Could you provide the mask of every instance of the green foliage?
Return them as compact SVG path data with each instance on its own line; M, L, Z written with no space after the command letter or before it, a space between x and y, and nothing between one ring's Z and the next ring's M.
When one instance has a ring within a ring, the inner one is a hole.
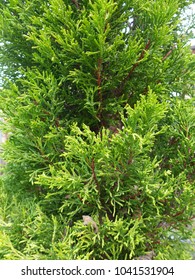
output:
M106 0L88 1L52 0L36 1L18 1L1 1L1 32L0 40L2 47L0 55L4 83L1 92L0 104L1 114L4 120L0 128L10 136L4 146L2 155L6 162L3 172L0 199L0 223L1 227L0 240L0 258L5 259L134 259L152 252L155 259L190 259L190 240L192 240L195 196L194 187L195 162L194 155L195 140L194 87L194 59L187 44L188 39L182 32L180 25L181 12L193 1L148 1L122 1ZM92 222L86 225L82 221L82 215L91 217ZM94 231L93 222L99 229ZM190 99L185 99L186 93Z
M54 216L48 218L41 210L34 195L29 193L19 192L13 189L8 190L1 182L0 213L0 238L1 242L0 251L0 259L52 259L56 257L53 252L53 248L56 241L61 239L60 230L60 224Z

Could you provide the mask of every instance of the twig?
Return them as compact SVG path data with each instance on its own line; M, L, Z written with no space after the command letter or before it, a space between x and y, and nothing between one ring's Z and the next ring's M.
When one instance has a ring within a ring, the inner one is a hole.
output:
M98 61L97 75L97 79L98 93L100 104L101 106L102 102L102 98L101 85L101 74L102 60L103 59L99 58Z
M186 209L185 207L184 209L180 211L173 215L170 216L175 217L182 215Z
M97 72L96 70L97 76L97 81L98 91L98 95L100 104L99 111L100 119L101 121L102 107L102 100L103 102L102 98L101 85L102 80L101 82L101 74L102 60L100 57L98 60Z
M79 5L77 1L78 0L72 0L72 1L75 5L77 9L80 9Z
M118 91L117 89L117 93L119 93L119 95L122 91L126 83L130 78L132 74L135 70L139 64L140 62L144 57L147 50L149 49L150 45L150 40L148 40L148 41L144 49L143 51L142 49L142 51L139 58L138 57L138 61L134 64L133 65L129 73L128 74L123 80L120 85Z
M169 50L166 55L162 58L162 61L166 60L171 53L172 53L175 48L175 47L174 45L173 49Z
M95 171L95 165L94 158L92 158L91 168L92 170L93 178L95 182L97 188L100 194L100 189L99 185Z

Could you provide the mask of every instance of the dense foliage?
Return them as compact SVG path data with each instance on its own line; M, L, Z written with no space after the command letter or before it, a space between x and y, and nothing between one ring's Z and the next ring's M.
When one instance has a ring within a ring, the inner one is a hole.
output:
M1 177L0 214L0 258L5 259L133 259L140 258L167 259L190 259L190 241L193 236L192 222L194 217L195 193L195 151L194 70L195 60L187 43L189 38L181 29L180 19L183 11L192 1L176 0L130 0L126 1L102 0L90 1L60 0L1 1L1 63L4 82L1 91L0 104L3 120L0 128L10 136L4 146L2 155L6 163Z

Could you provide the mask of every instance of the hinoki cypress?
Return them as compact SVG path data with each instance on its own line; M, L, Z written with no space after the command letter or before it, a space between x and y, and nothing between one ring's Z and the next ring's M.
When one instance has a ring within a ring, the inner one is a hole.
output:
M1 1L1 64L4 81L0 99L0 107L4 121L1 125L1 129L8 134L9 138L3 147L3 157L6 162L2 177L4 190L17 196L17 201L12 203L13 210L7 208L10 223L14 226L11 231L3 230L8 238L4 240L0 253L2 258L31 259L161 259L190 259L189 241L193 236L193 228L195 193L195 162L194 59L188 43L189 37L180 25L183 10L193 1L165 0L140 0L118 1L110 0L82 1L61 0L27 1L17 0L15 1ZM14 220L14 210L20 218Z

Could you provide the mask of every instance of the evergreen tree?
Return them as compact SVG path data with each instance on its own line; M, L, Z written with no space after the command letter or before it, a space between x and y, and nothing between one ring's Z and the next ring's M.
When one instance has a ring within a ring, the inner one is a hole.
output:
M182 32L180 24L182 11L193 1L177 0L130 0L126 1L102 0L91 1L63 0L15 0L1 1L1 63L4 82L0 100L0 107L4 121L1 126L4 131L9 134L9 138L3 147L3 157L7 163L3 172L3 189L6 193L1 202L5 210L10 201L14 211L8 210L9 214L2 216L5 235L0 236L3 245L0 251L2 258L77 259L131 259L142 258L165 259L177 259L190 258L186 240L192 239L193 229L191 225L194 217L195 193L194 189L195 165L194 59L187 43L189 37ZM186 89L190 99L185 100ZM16 198L16 203L10 199L11 195ZM11 222L11 231L6 229ZM17 221L13 211L19 216Z

